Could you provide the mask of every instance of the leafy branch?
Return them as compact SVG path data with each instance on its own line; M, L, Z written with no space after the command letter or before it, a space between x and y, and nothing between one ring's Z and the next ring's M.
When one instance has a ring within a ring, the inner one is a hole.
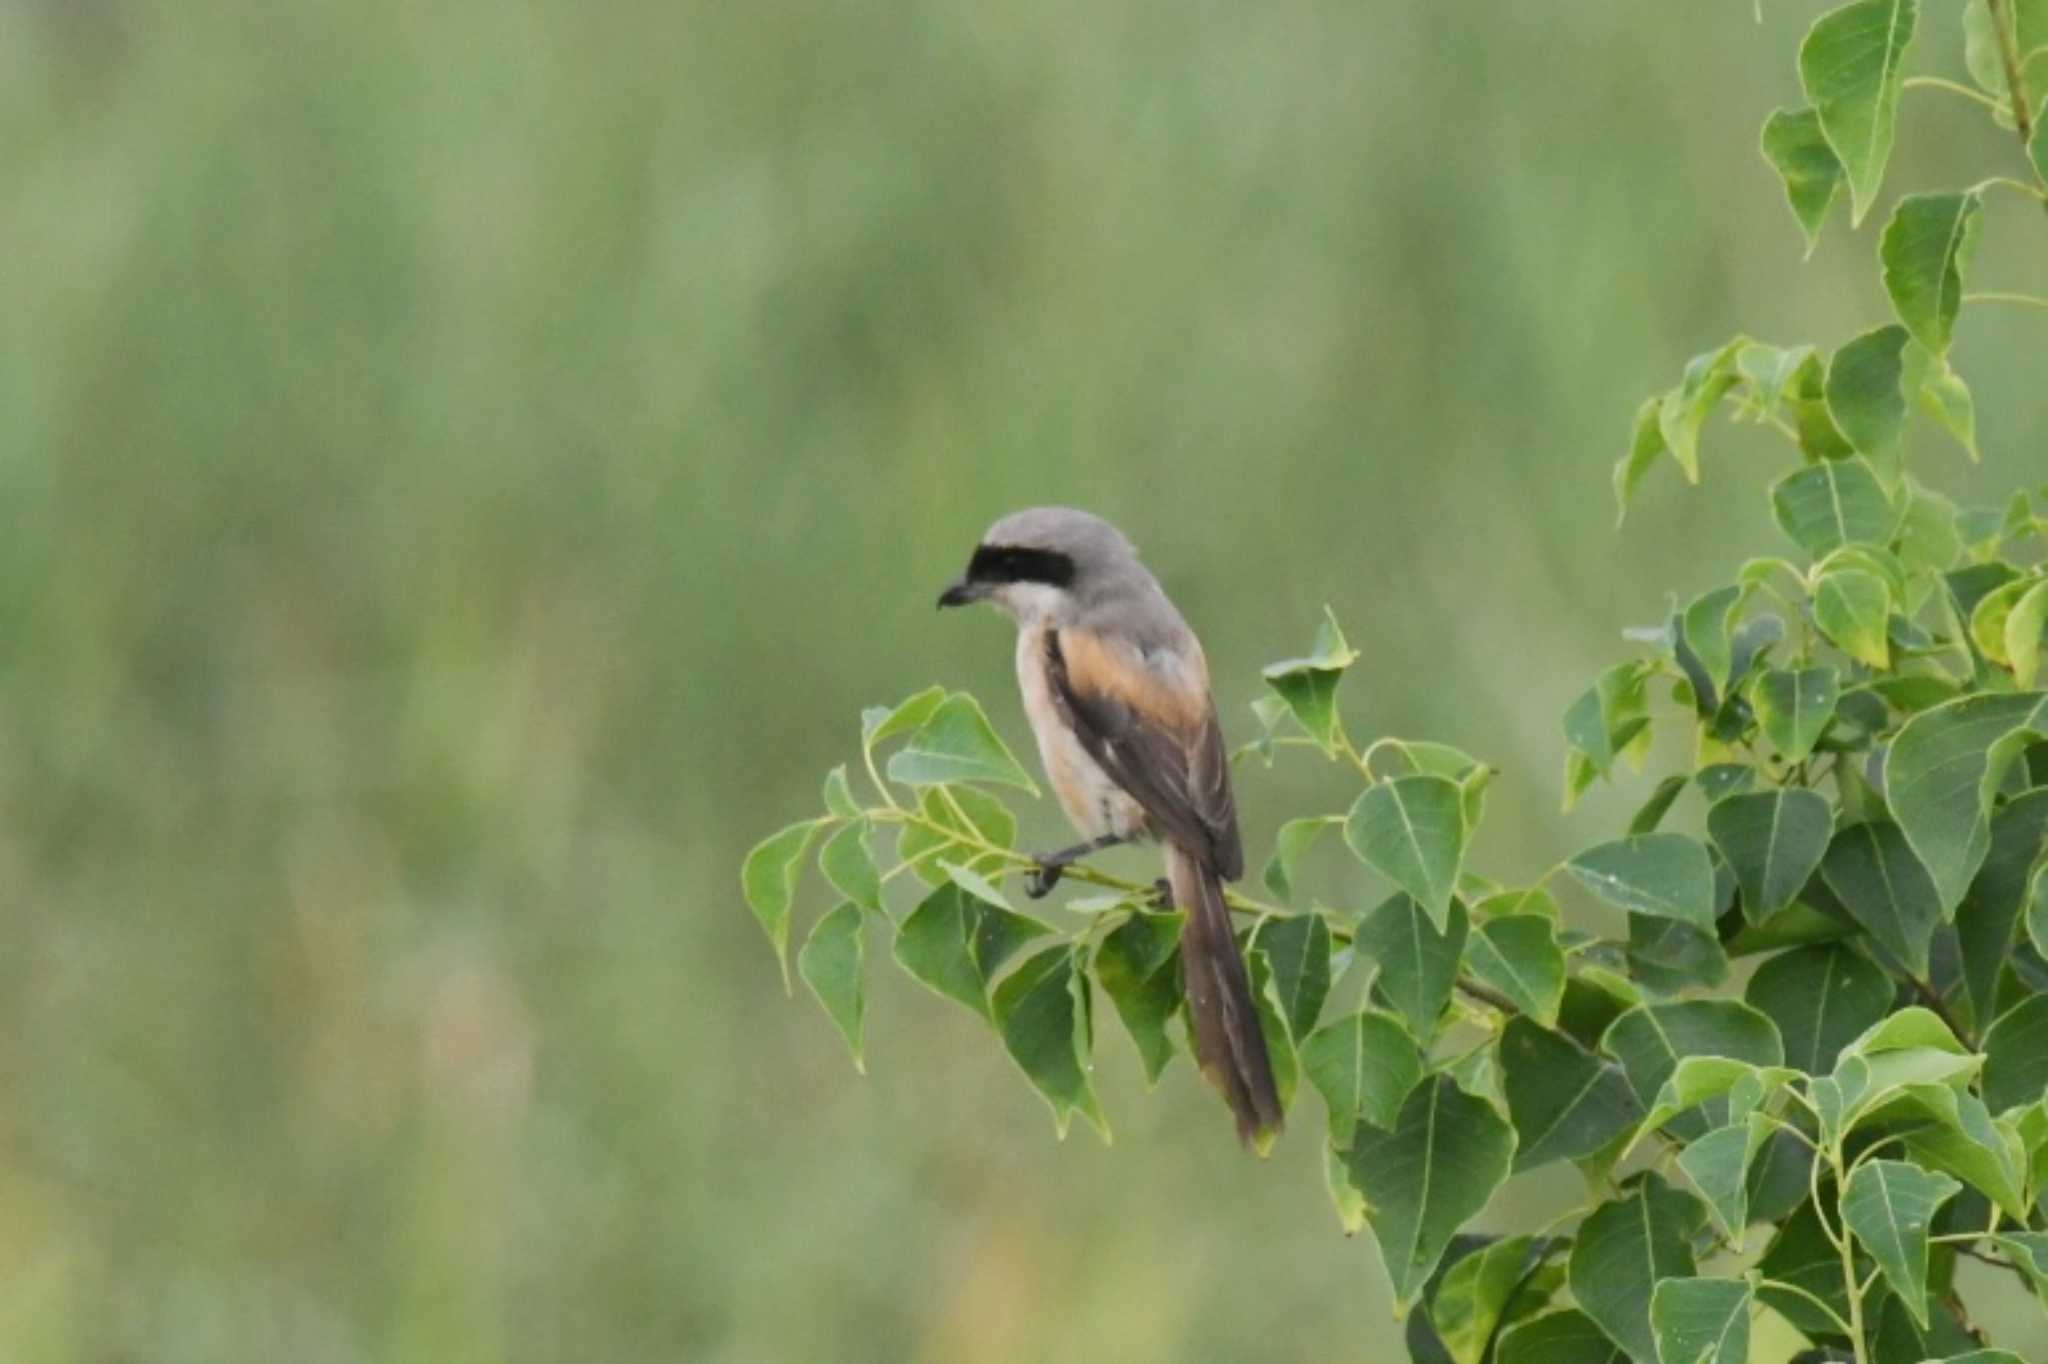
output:
M1804 1360L1995 1362L1951 1277L1958 1256L1994 1264L2048 1295L2048 691L2040 690L2048 615L2048 489L2018 489L1998 507L1961 507L1907 470L1916 416L1973 460L1979 451L1975 399L1950 357L1966 309L1983 303L2048 307L2048 295L1968 288L1983 216L2048 196L2048 132L2031 103L2048 61L2048 0L1969 0L1962 11L1970 80L1907 71L1922 14L1917 0L1852 0L1816 20L1798 53L1806 104L1770 115L1761 145L1811 250L1840 200L1855 226L1879 203L1904 88L1957 93L2018 136L2025 172L1895 198L1878 241L1888 318L1829 348L1736 337L1690 360L1672 388L1641 403L1612 480L1622 513L1662 466L1699 485L1716 416L1778 432L1794 462L1769 488L1770 519L1786 543L1628 636L1633 652L1594 678L1563 715L1565 808L1596 784L1647 781L1653 753L1686 753L1650 785L1626 827L1525 879L1480 870L1491 765L1440 741L1350 736L1338 692L1360 655L1328 612L1305 653L1264 668L1255 735L1232 754L1242 777L1316 755L1352 784L1348 805L1283 821L1252 894L1230 890L1281 1101L1313 1088L1325 1120L1310 1125L1340 1226L1374 1235L1416 1359L1471 1364L1733 1364L1747 1360L1755 1315L1769 1310L1812 1342ZM1079 864L1066 873L1081 893L1027 914L1008 887L1036 866L1004 794L1037 790L973 697L935 687L862 716L859 793L844 766L827 776L821 814L774 833L745 858L742 890L787 972L797 889L813 863L831 895L796 954L796 969L863 1065L870 939L908 975L990 1028L1065 1132L1076 1114L1108 1134L1094 1072L1096 998L1107 998L1153 1083L1187 1047L1177 914L1150 885ZM1571 1167L1584 1183L1580 1205L1528 1235L1475 1235L1466 1229L1514 1175Z

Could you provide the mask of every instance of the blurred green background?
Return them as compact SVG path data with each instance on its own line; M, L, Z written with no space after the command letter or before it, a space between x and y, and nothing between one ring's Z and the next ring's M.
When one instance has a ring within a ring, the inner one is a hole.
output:
M1228 729L1248 738L1259 665L1305 646L1327 600L1365 653L1347 688L1352 730L1452 739L1502 767L1479 857L1495 875L1528 874L1609 827L1627 789L1558 814L1559 712L1637 625L1777 545L1762 490L1789 456L1756 431L1714 427L1703 494L1661 471L1619 534L1606 481L1637 399L1733 331L1833 345L1883 318L1874 233L1835 222L1811 264L1754 143L1766 112L1797 97L1792 53L1815 4L1610 5L1306 0L1149 6L1054 0L706 3L0 0L0 1351L6 1361L1401 1361L1375 1249L1341 1237L1322 1190L1312 1099L1269 1164L1241 1155L1220 1105L1178 1065L1150 1099L1113 1023L1098 1047L1117 1144L1054 1139L1044 1109L973 1020L892 973L878 975L865 1080L808 999L789 1001L735 884L744 848L816 804L819 776L854 753L857 711L935 681L975 689L1020 744L1005 626L930 606L990 518L1040 500L1084 504L1124 524L1206 637ZM2048 424L2040 315L1973 309L1957 348L1982 412L1983 466L1919 430L1917 468L1967 502L2039 476ZM1911 91L1892 186L1962 183L2016 155L1962 100ZM2039 287L2039 221L2012 199L1988 214L1977 287ZM1254 860L1280 819L1343 784L1303 764L1242 779ZM1919 67L1960 73L1951 7L1930 7Z

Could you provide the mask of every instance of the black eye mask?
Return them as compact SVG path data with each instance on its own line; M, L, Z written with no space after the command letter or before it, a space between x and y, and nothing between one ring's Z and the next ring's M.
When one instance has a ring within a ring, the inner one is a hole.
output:
M998 584L1029 582L1064 588L1070 585L1077 571L1072 556L1054 551L1016 547L983 545L975 551L967 573L968 580L975 583Z

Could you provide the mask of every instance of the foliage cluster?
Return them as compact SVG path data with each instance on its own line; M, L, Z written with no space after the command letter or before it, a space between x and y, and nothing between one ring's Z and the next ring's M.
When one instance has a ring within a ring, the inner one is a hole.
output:
M2020 145L2025 176L1899 198L1880 239L1883 282L1895 319L1824 352L1739 337L1692 360L1673 389L1642 404L1614 481L1623 508L1665 458L1697 483L1703 430L1717 411L1782 431L1800 462L1771 488L1770 513L1793 551L1755 560L1634 638L1640 652L1600 675L1565 713L1565 800L1648 760L1659 733L1689 758L1658 781L1621 836L1574 853L1531 882L1499 883L1471 864L1491 769L1450 745L1393 738L1355 744L1336 701L1356 653L1331 617L1306 656L1271 665L1245 761L1318 753L1361 785L1350 806L1286 821L1260 877L1267 899L1232 891L1282 1100L1310 1087L1322 1098L1328 1189L1346 1230L1371 1229L1423 1364L1746 1364L1755 1314L1776 1312L1812 1342L1801 1360L1881 1364L2018 1359L1981 1339L1955 1283L1961 1255L1999 1264L2048 1299L2048 691L2039 690L2048 604L2046 488L1994 508L1960 508L1906 470L1905 432L1916 408L1974 457L1974 401L1948 356L1965 303L2041 299L1966 292L1978 225L1994 204L2048 201L2048 113L2028 92L2048 85L2048 0L1971 0L1963 14L1972 85L1905 73L1921 17L1916 0L1856 0L1819 18L1798 53L1808 106L1771 115L1762 146L1810 243L1839 199L1859 223L1876 203L1905 86L1932 85L1975 99ZM823 813L761 842L743 867L744 893L788 970L793 899L811 853L838 902L811 925L795 964L861 1063L869 938L912 977L986 1021L1066 1131L1075 1113L1108 1133L1091 1074L1098 999L1108 1000L1154 1081L1182 1047L1177 914L1157 909L1151 888L1080 866L1060 924L1018 911L1002 887L1035 865L998 790L1037 791L970 695L933 688L862 717L862 791L843 766L826 779ZM1552 1225L1503 1238L1465 1231L1511 1176L1560 1161L1578 1168L1588 1200ZM1307 862L1347 855L1392 891L1369 911L1296 905Z

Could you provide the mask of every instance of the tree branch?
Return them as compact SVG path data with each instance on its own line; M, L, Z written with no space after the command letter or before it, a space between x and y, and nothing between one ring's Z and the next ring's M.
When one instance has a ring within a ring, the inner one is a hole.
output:
M2006 0L1986 0L2008 84L2013 116L2022 145L2031 143L2032 116L2015 39L2013 16Z

